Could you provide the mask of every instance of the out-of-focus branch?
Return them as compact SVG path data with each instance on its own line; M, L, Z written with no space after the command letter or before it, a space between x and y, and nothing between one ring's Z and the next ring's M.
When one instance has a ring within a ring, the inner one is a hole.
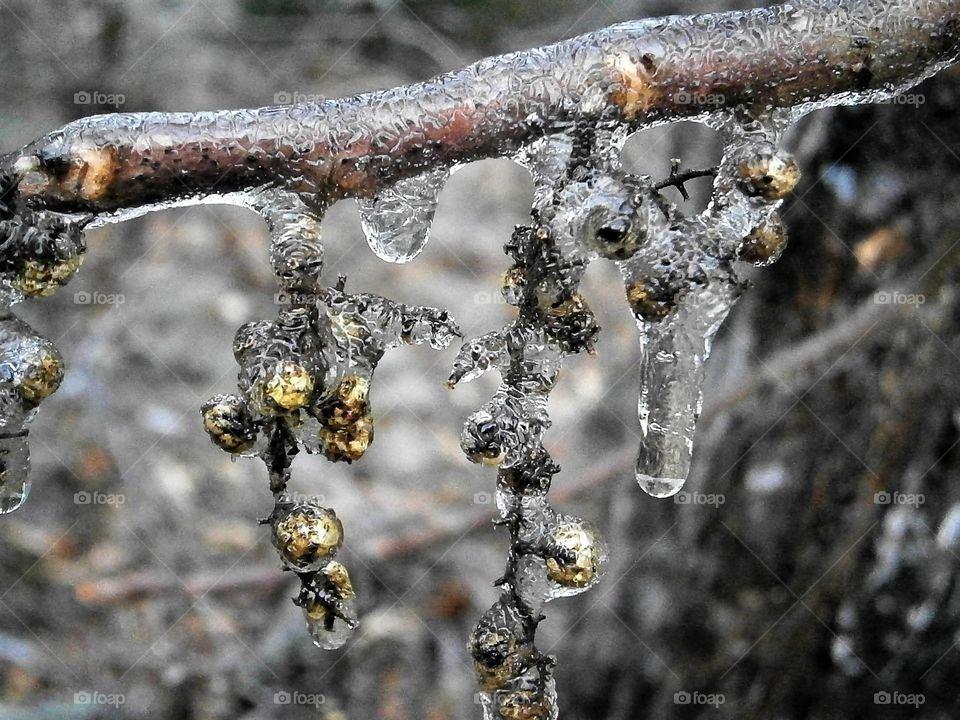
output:
M233 111L186 113L129 113L97 116L75 122L0 160L0 213L11 215L28 208L100 215L265 188L283 188L315 201L321 207L343 197L368 197L397 180L435 168L491 156L507 156L538 137L568 128L579 121L636 127L723 110L753 117L782 108L879 100L916 83L956 59L960 37L960 0L808 0L773 8L626 23L545 47L488 59L420 84L321 103Z
M95 605L106 605L154 597L168 593L178 593L196 597L212 592L230 592L238 590L274 590L294 580L292 576L278 572L274 564L235 571L226 577L220 571L202 571L179 581L168 573L138 572L118 577L84 582L75 587L79 601ZM424 518L417 523L417 529L396 534L374 536L353 548L366 562L374 564L413 554L461 537L476 530L487 528L495 516L488 506L476 506L469 511L451 517L449 513ZM594 490L621 475L622 467L632 459L634 450L628 449L595 464L589 471L558 485L553 500L561 504Z

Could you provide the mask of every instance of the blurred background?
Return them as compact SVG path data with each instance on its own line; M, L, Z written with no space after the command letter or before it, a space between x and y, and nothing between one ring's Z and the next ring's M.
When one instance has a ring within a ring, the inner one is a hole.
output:
M547 446L563 467L550 497L556 507L599 524L614 550L606 579L591 593L549 604L537 645L558 656L557 683L565 719L958 717L960 672L960 486L953 482L960 464L960 329L956 272L960 244L960 72L948 71L919 87L899 104L819 111L799 124L788 138L806 176L784 208L792 243L778 264L751 274L756 284L730 315L714 348L692 475L680 502L647 497L635 484L637 338L615 266L591 266L584 291L603 325L598 356L571 359L553 396ZM387 353L372 393L378 436L363 461L350 467L300 455L295 463L293 490L320 495L344 519L347 563L359 595L362 627L343 650L326 653L311 646L293 597L297 582L283 573L258 519L273 506L262 463L229 461L204 435L197 410L204 399L236 387L230 340L239 324L276 314L264 227L255 215L233 208L201 207L168 211L90 233L83 272L53 298L20 306L22 317L58 344L68 362L68 377L33 425L34 490L26 505L0 522L0 719L23 720L96 718L435 720L480 718L465 641L474 621L497 597L491 582L503 570L507 534L490 526L494 472L467 463L457 444L460 423L496 388L492 376L450 391L442 385L457 349L403 348ZM753 6L761 3L652 0L554 0L549 3L459 0L141 0L61 3L1 0L0 10L0 150L9 151L77 117L112 111L221 109L344 95L415 81L495 53L526 48L629 19L666 13ZM381 263L366 247L352 202L337 204L324 222L329 277L346 273L352 289L377 292L403 302L448 307L468 337L499 327L512 315L496 290L507 261L500 247L530 210L531 180L520 166L503 160L474 163L452 178L443 192L431 242L417 261L401 267ZM721 152L711 130L685 122L633 137L624 164L662 179L675 156L691 169L715 164ZM691 182L691 212L705 205L707 180Z

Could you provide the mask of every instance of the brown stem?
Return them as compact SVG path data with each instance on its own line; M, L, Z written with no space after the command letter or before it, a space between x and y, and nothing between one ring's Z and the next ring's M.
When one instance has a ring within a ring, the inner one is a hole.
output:
M147 209L162 203L192 203L205 196L281 186L323 206L340 198L370 196L398 179L454 163L510 154L540 136L569 128L577 121L622 123L634 128L666 120L703 115L722 107L751 117L779 108L872 101L913 85L956 59L960 42L960 0L805 0L765 9L626 23L538 49L491 58L423 83L321 103L233 111L186 113L131 113L97 116L77 121L0 160L0 205L21 212L27 207L98 214Z

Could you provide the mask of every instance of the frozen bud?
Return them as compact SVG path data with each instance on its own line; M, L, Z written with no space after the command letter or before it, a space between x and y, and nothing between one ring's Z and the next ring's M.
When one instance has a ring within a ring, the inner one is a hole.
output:
M527 281L527 271L524 265L515 265L503 275L501 283L501 292L505 300L512 305L519 305L522 300Z
M322 428L320 434L320 440L322 444L323 453L327 459L336 462L341 461L349 463L360 459L365 453L374 438L374 427L372 415L364 415L351 424L344 426L329 425Z
M752 230L744 239L738 249L738 259L760 266L765 266L773 263L779 258L787 244L787 233L786 228L779 214L774 213L766 220Z
M319 570L337 551L343 543L343 527L333 510L322 507L313 500L297 503L280 500L271 517L272 540L285 564L293 570L300 572L309 572Z
M268 336L271 326L270 321L251 321L240 326L234 335L233 348L234 357L238 363L242 363L244 358L264 347L268 341Z
M35 342L26 343L21 348L20 360L22 364L20 370L20 378L18 390L23 399L33 404L37 404L54 393L59 387L63 378L63 360L59 352L51 342L45 339L37 338Z
M625 260L631 257L636 253L646 236L645 230L637 217L626 212L614 217L598 227L592 237L592 248L602 257L614 260ZM625 212L630 208L624 207Z
M629 306L637 318L649 322L659 322L669 315L676 305L676 294L669 287L667 283L648 276L641 276L628 281L626 285L626 295Z
M70 280L82 263L84 248L82 237L82 223L49 214L44 215L27 212L25 217L15 217L0 221L0 271L8 277L11 286L25 295L35 297L43 297L51 295Z
M262 414L271 416L289 413L307 406L310 402L314 388L314 381L307 369L298 363L290 361L281 361L272 366L269 371L257 380L253 387L253 398L257 408Z
M466 420L461 436L461 447L467 458L473 462L486 465L498 465L505 459L506 451L502 429L493 414L487 410L481 409L473 414Z
M525 627L523 619L514 605L501 599L483 614L469 639L468 649L474 662L481 690L490 691L505 687L514 679L520 676L530 667L535 656L535 652L531 643L525 640Z
M368 397L369 396L370 380L367 376L353 374L345 377L340 381L331 396L323 401L318 408L317 414L326 425L336 427L346 427L355 423L368 414L370 409Z
M497 694L497 712L502 720L552 720L557 717L556 697L552 694L543 690L533 689L523 689Z
M258 435L258 429L254 418L245 400L235 395L217 395L203 404L200 411L203 419L204 428L214 443L223 450L233 453L244 453L250 451L255 445Z
M36 334L32 328L21 320L13 316L0 320L0 381L13 387L21 399L27 403L28 407L33 407L56 391L63 379L63 358L51 341Z
M335 649L344 645L358 625L355 606L355 593L346 567L336 561L331 561L319 572L309 578L303 577L304 585L295 603L302 607L309 633L315 645L324 649Z
M331 590L335 593L337 597L343 600L354 596L354 591L349 574L345 566L339 562L332 561L322 568L322 573Z
M579 293L575 293L568 299L550 306L543 310L546 331L559 345L563 351L573 353L592 349L600 328L592 311Z
M14 280L14 286L26 295L33 297L46 297L51 295L58 289L67 284L80 267L83 260L83 255L77 255L62 260L54 259L28 259L23 264Z
M773 145L765 145L759 149L741 158L737 163L735 169L738 184L744 193L753 197L761 197L768 200L782 199L794 189L798 183L801 175L798 165L792 155L778 150Z
M596 530L586 523L577 519L569 519L561 522L552 528L547 539L547 550L546 565L548 578L566 588L586 589L596 583L603 571L607 557L605 545Z

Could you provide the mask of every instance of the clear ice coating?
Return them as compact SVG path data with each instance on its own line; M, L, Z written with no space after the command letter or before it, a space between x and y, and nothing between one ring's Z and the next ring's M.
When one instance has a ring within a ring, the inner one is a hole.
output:
M29 477L30 463L30 455L26 435L21 435L0 437L0 513L6 514L19 508L26 500L31 488L31 482Z
M439 194L451 172L448 168L437 170L399 181L376 194L373 198L358 198L357 203L360 214L361 224L369 246L378 257L391 263L406 263L418 255L426 244L437 206Z
M340 648L348 641L359 624L357 618L355 593L348 573L344 565L336 561L331 561L321 571L306 579L300 594L295 602L301 606L311 639L316 646L322 649L331 650Z
M512 261L501 291L519 315L508 327L464 344L453 365L450 387L497 369L502 381L494 397L466 421L460 441L470 460L498 465L496 505L512 539L501 598L479 622L470 645L477 668L484 716L489 720L556 720L557 704L550 659L532 644L545 602L592 588L603 573L608 550L596 530L583 520L552 510L545 496L558 469L541 442L550 423L546 403L566 355L593 350L599 327L578 287L589 263L601 258L620 262L627 296L641 333L638 480L649 494L664 498L679 490L689 470L706 362L714 336L739 294L738 261L763 266L777 259L787 240L775 207L797 182L797 165L777 147L782 128L815 108L888 99L955 60L960 24L953 0L917 0L912 3L799 0L767 9L626 23L539 49L492 58L416 85L314 104L202 113L126 113L82 119L0 159L0 306L48 295L67 282L83 260L82 229L176 205L222 202L253 208L265 218L271 235L270 262L290 303L275 320L249 323L236 334L239 394L216 396L202 406L204 427L216 444L235 455L257 455L267 463L278 509L294 455L302 448L336 461L357 461L372 441L371 379L384 350L405 343L444 347L460 333L443 310L405 306L374 295L323 287L320 225L324 211L342 198L356 198L367 243L384 261L405 263L424 249L444 181L459 164L487 157L512 157L531 171L535 189L530 225L519 227L504 248ZM354 592L345 567L331 559L343 531L331 510L316 510L270 526L280 556L302 581L297 600L316 646L341 648L357 624ZM5 316L0 327L0 513L18 507L29 489L26 427L39 402L57 388L62 364L53 348ZM662 183L622 172L618 155L628 133L686 117L720 131L728 149L717 172L711 206L688 219L658 191L684 182L673 174ZM940 543L952 548L960 535L955 512L941 530ZM705 87L717 89L726 103L700 102ZM911 622L922 628L930 613L918 607ZM851 658L835 645L834 656L843 668Z

